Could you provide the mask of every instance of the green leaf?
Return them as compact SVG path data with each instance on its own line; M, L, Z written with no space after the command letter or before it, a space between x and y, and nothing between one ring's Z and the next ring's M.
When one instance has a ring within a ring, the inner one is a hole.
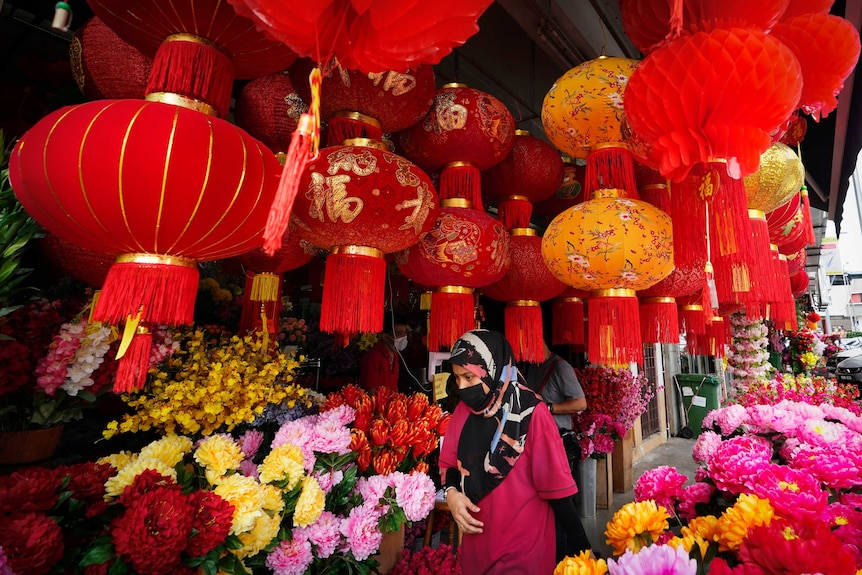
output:
M230 535L226 538L225 545L229 550L238 550L244 547L242 542L237 535Z
M85 401L92 403L96 401L97 399L96 395L89 391L85 389L79 391L77 396Z
M115 557L116 553L113 545L107 536L96 540L97 541L103 541L98 543L89 549L85 554L80 563L80 567L104 563Z
M108 571L108 575L128 575L132 574L132 570L128 564L118 558L110 566Z
M218 572L219 566L217 561L213 560L207 559L199 566L205 575L216 575Z

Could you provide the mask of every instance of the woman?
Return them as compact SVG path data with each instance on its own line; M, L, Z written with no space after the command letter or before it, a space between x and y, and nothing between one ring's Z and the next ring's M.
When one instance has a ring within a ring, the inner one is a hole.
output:
M446 500L455 521L462 532L461 563L464 574L551 574L555 566L555 513L560 518L573 543L566 553L570 555L591 548L570 497L577 492L556 424L542 399L519 382L511 346L501 334L486 330L474 330L463 335L454 345L451 354L452 369L458 385L461 400L454 412L442 446L440 458L441 475L444 479Z

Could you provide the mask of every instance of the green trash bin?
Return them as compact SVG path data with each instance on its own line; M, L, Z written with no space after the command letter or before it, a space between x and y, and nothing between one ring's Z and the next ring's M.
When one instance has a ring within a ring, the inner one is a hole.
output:
M692 430L694 438L702 432L702 423L708 412L720 407L720 380L714 376L699 374L677 374L677 379L679 386L678 392L681 393L684 410L687 414L688 427Z

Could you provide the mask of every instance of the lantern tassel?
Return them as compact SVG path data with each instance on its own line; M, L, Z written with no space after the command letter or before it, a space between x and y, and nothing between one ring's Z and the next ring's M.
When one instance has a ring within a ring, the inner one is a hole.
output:
M124 334L124 341L129 330L134 334L123 355L119 359L113 390L119 394L134 392L143 388L146 381L152 347L152 333L144 326L130 327L127 322Z
M510 196L501 200L498 206L498 218L507 230L511 230L515 228L529 228L533 208L531 202L527 200L524 196Z
M541 308L538 301L530 300L520 300L513 302L507 302L504 315L505 333L506 338L512 345L514 356L517 362L541 363L545 360L542 315Z
M310 74L311 100L309 111L301 115L296 129L293 134L284 163L284 167L270 212L268 216L264 232L264 251L271 256L281 247L283 236L288 227L290 217L301 177L309 163L318 156L320 128L319 116L321 73L319 68L315 68Z
M639 199L632 152L623 144L603 146L592 151L588 154L586 162L586 175L585 180L586 198L595 200L594 191L604 189L615 189L624 190L627 197L631 199Z
M326 261L320 322L320 329L325 332L350 335L360 333L377 333L383 329L386 269L386 262L381 251L361 246L336 246L331 251Z
M651 344L658 343L679 344L679 322L676 301L671 297L649 297L641 299L639 307L641 327L642 342Z
M451 163L444 167L440 175L440 200L459 198L467 199L475 210L484 211L481 193L481 173L477 166L470 162L460 161Z
M764 213L759 210L749 210L749 215L754 253L756 260L754 269L758 269L758 273L753 274L753 287L755 291L755 297L759 302L759 306L762 310L760 316L764 317L766 303L775 300L775 280L773 270L768 226ZM746 309L753 305L758 306L757 302L748 302ZM749 313L747 317L757 317L757 313L753 315Z
M589 361L595 364L613 366L626 366L631 362L642 363L643 353L640 335L640 318L637 298L634 291L622 289L592 292L588 301L588 318L589 330L588 345Z
M327 142L329 146L341 145L345 140L357 138L366 138L374 140L382 140L383 133L379 123L376 125L368 121L364 121L363 117L373 121L374 119L357 113L355 118L353 115L336 115L329 120L326 130Z
M267 302L276 301L280 296L280 285L281 279L280 275L269 273L258 273L253 276L250 299L254 301L263 301Z
M726 338L725 319L720 316L713 316L707 325L707 335L709 355L722 359L725 355L725 346L727 342Z
M803 224L803 232L805 235L805 239L806 245L815 245L816 239L814 232L811 213L811 209L809 196L807 188L803 183L800 193L802 205Z
M583 345L585 341L584 325L585 315L584 303L582 299L577 297L567 297L554 300L552 308L552 345Z
M434 291L431 295L428 340L428 351L439 351L444 348L449 349L461 335L475 328L475 306L473 289L457 286L444 286Z

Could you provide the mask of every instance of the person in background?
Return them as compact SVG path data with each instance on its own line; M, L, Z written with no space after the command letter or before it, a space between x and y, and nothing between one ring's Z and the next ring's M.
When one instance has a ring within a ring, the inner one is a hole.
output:
M581 450L576 435L571 432L573 426L572 421L573 415L588 408L585 395L573 367L566 361L551 351L545 342L544 349L545 360L540 364L528 363L518 364L528 387L540 395L548 407L563 438L572 478L577 479ZM557 559L561 560L568 546L566 529L558 520L557 531Z
M453 518L464 535L460 549L462 570L472 575L551 575L555 566L555 515L564 523L571 544L565 552L572 555L591 547L571 499L578 489L571 475L560 435L545 403L519 380L511 346L499 332L475 330L463 335L453 346L450 359L460 394L460 401L455 410L441 448L440 465L446 500Z
M406 348L408 328L406 322L400 317L394 317L387 313L384 319L384 328L376 344L362 356L360 364L360 386L368 390L384 387L390 388L394 392L398 392L399 368L400 361L398 354Z

